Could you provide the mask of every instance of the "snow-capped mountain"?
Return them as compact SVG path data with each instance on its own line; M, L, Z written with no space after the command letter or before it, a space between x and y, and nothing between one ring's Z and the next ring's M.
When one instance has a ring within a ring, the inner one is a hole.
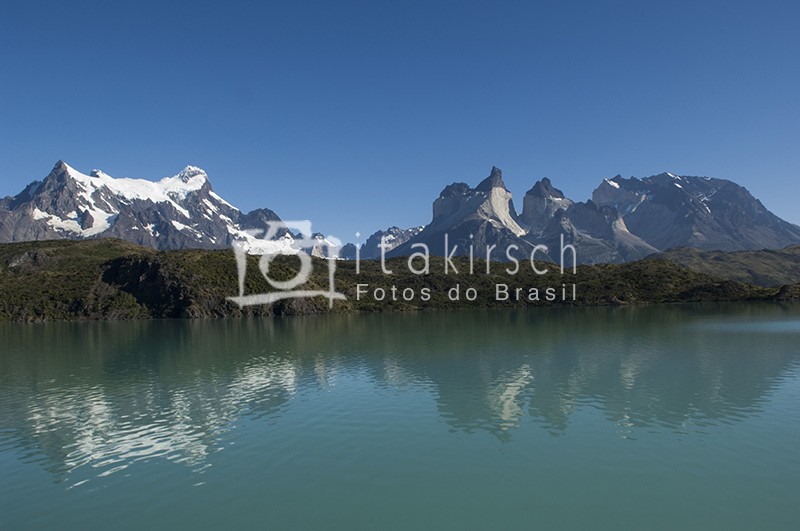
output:
M396 226L392 226L385 230L379 230L372 234L361 247L359 254L362 259L372 259L379 258L381 254L380 243L385 240L386 250L387 252L401 245L419 234L424 228L424 226L413 227L406 229L402 229Z
M619 210L629 231L660 250L684 246L710 250L746 250L783 247L800 242L800 228L779 218L767 209L743 187L728 180L704 177L688 177L666 173L641 179L616 177L604 180L592 195L593 201L601 206L611 206Z
M207 248L225 248L235 241L251 252L297 252L292 235L287 230L280 231L272 241L266 241L247 231L265 231L267 221L281 221L272 210L262 209L244 214L214 192L206 173L200 168L189 166L176 175L154 182L141 179L114 178L97 169L85 175L60 160L48 176L27 186L20 194L0 200L0 242L54 239L81 239L103 237L115 237L158 249Z

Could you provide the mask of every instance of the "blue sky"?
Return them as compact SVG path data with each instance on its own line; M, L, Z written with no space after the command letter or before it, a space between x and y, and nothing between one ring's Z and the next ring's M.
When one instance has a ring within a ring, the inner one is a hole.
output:
M497 164L518 204L534 181L546 175L572 198L585 201L603 176L648 176L662 171L727 178L740 182L780 216L800 224L797 196L800 173L800 9L797 2L368 2L3 2L0 7L0 195L16 194L30 181L45 176L59 157L83 171L99 167L111 175L157 179L191 164L206 168L218 193L244 210L267 205L286 219L312 218L315 228L347 240L392 224L407 226L429 222L432 202L444 186L457 180L475 184Z

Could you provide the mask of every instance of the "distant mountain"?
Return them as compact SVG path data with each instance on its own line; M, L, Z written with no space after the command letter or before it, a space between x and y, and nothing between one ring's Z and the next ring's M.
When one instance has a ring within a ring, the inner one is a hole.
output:
M616 177L603 180L588 202L576 202L566 197L547 177L537 182L524 196L522 214L518 216L499 169L493 168L491 174L474 189L464 183L455 183L445 188L433 204L433 220L417 235L391 252L390 256L411 255L414 243L425 243L433 254L444 255L444 234L448 235L449 250L456 244L456 255L467 255L470 243L474 246L476 258L485 257L486 246L496 246L491 258L504 260L506 248L516 244L515 257L526 258L535 245L546 245L549 251L536 256L560 263L561 242L576 246L579 264L616 263L637 260L666 249L688 246L703 249L736 250L778 248L800 243L800 228L777 217L768 210L744 188L730 181L701 177L683 177L667 173L641 179Z
M357 251L358 247L353 243L345 243L340 250L340 258L347 260L355 260L357 256Z
M396 226L393 226L385 230L379 230L372 234L360 248L360 257L363 259L375 259L381 256L380 244L384 240L386 247L386 253L408 241L420 233L424 228L424 226L414 227L406 229L402 229Z
M562 191L554 187L548 177L536 182L523 198L523 211L520 217L522 223L532 235L543 231L558 210L567 210L574 202L564 196Z
M800 242L800 228L775 216L744 188L728 180L663 173L652 177L604 179L585 203L568 198L547 178L537 181L523 197L523 212L518 215L500 169L492 167L489 175L474 187L460 181L445 187L433 203L431 223L403 230L395 226L373 233L358 250L362 260L379 258L381 237L387 239L387 257L407 256L421 249L415 244L425 244L432 255L443 255L455 249L455 256L467 256L472 251L475 258L484 259L491 248L491 260L508 260L507 249L518 260L527 260L537 245L546 245L548 252L538 251L537 259L560 262L561 243L575 245L579 264L618 263L641 259L653 253L679 247L727 251L783 248ZM114 178L97 169L86 175L59 161L45 179L33 182L17 195L0 199L0 242L58 239L76 240L114 237L157 249L224 248L236 243L251 253L296 253L302 248L317 256L331 256L331 242L315 233L311 244L298 242L299 235L283 227L268 241L261 237L269 224L282 221L275 212L266 207L243 213L214 192L205 171L190 165L176 175L154 182L138 179ZM356 245L347 243L337 255L348 260L356 257Z
M743 187L727 180L704 177L684 177L667 172L642 179L616 177L604 180L592 195L593 202L601 206L610 206L619 210L629 231L660 250L686 246L709 250L741 250L771 248L780 248L800 242L800 228L779 218L768 210Z
M260 209L244 214L214 192L206 173L200 168L189 166L176 175L156 182L138 179L114 178L96 169L86 176L60 160L47 177L28 186L18 195L0 200L0 242L58 239L78 240L105 237L114 237L158 249L204 248L209 249L229 247L234 240L254 251L277 250L292 252L293 237L287 230L279 231L274 241L267 242L248 234L247 230L265 230L269 221L280 221L279 216L269 209Z
M560 264L560 256L554 253L560 251L562 234L565 242L575 247L579 263L589 264L626 262L640 259L657 252L656 248L629 232L623 219L615 208L599 206L590 200L584 203L574 203L565 209L559 209L554 213L543 231L529 237L549 247L551 260Z
M576 203L567 197L546 178L535 183L525 196L523 214L518 217L514 208L511 194L505 186L500 169L493 167L490 175L474 189L463 183L455 183L445 188L433 205L433 220L421 232L390 253L389 256L409 255L414 252L413 244L425 243L434 255L444 254L444 235L448 235L448 252L456 245L456 256L469 255L469 245L473 246L475 258L486 258L487 248L493 245L492 260L508 260L506 250L513 245L511 254L520 260L527 260L536 245L547 245L549 253L538 252L536 259L560 262L561 238L563 234L564 243L576 246L578 263L618 263L642 258L659 250L628 232L624 222L614 208L600 207L592 202Z
M445 255L445 235L447 235L448 255L455 246L455 256L468 255L470 246L474 249L478 258L485 258L487 246L495 245L499 249L492 259L501 259L509 245L514 244L529 253L533 246L521 238L527 231L521 226L512 202L512 195L505 186L500 169L493 167L489 176L482 181L474 188L463 182L458 182L445 187L433 204L433 215L431 223L416 235L390 252L387 256L405 256L415 252L414 244L424 243L434 255Z

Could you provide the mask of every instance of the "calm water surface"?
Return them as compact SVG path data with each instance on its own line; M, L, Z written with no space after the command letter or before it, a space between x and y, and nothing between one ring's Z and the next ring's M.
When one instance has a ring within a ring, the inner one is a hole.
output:
M253 527L276 529L800 529L800 307L731 305L404 314L256 320L0 325L0 528L110 528L119 529Z

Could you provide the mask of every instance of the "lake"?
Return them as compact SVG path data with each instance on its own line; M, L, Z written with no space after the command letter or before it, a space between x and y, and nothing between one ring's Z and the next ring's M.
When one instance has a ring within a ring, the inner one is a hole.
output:
M285 318L281 319L0 324L0 528L190 528L253 527L273 529L797 529L800 522L800 307L764 304L438 312Z

